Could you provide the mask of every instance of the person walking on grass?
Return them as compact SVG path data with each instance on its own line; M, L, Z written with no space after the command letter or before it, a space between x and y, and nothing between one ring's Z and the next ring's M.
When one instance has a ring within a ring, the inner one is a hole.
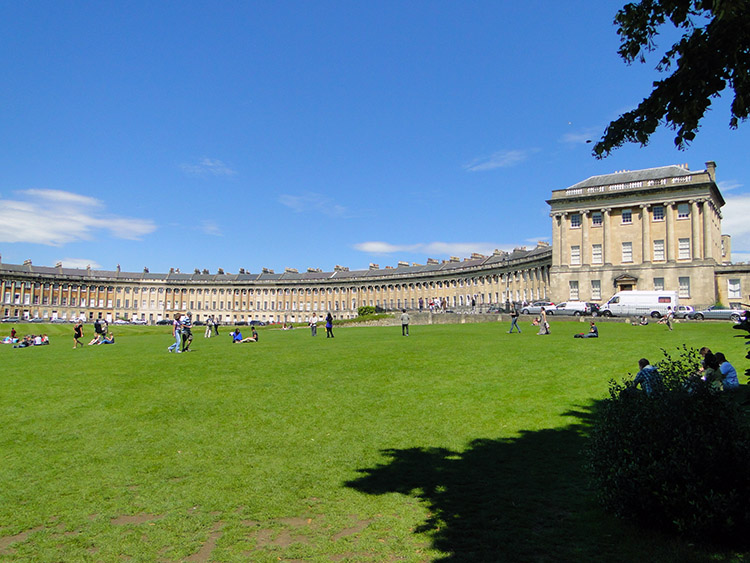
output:
M328 338L332 338L334 337L332 328L333 326L333 319L332 315L329 311L328 313L325 320L326 322L325 326L326 330L326 337Z
M182 316L179 320L181 327L182 352L188 352L193 339L192 330L192 313L188 311L185 315Z
M511 324L510 328L509 333L513 333L513 328L515 327L520 335L521 331L518 325L519 312L517 304L514 304L511 313Z
M409 336L409 321L410 319L408 314L404 308L400 317L402 328L402 336Z
M80 340L83 336L83 323L79 320L76 324L74 328L74 349L76 349L79 344L82 348L84 345Z
M540 311L540 316L539 323L540 329L537 335L550 335L550 326L547 320L546 311L543 306Z
M181 353L180 347L181 341L182 327L180 321L180 314L176 313L173 320L172 327L172 336L174 340L175 340L173 344L168 347L168 352L172 352Z

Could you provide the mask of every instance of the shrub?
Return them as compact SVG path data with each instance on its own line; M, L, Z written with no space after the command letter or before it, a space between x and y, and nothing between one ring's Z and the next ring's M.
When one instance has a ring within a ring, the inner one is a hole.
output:
M698 353L694 350L684 349L678 358L672 358L665 352L665 359L656 366L664 376L664 392L650 396L635 390L631 380L620 383L610 381L610 397L604 401L597 413L588 448L589 465L600 501L617 515L634 519L652 526L675 530L687 536L707 540L734 540L745 537L750 517L750 428L740 408L728 394L714 391L701 380L693 377L698 365Z
M359 317L362 317L375 314L377 312L376 311L375 307L369 306L361 306L357 308L357 313Z

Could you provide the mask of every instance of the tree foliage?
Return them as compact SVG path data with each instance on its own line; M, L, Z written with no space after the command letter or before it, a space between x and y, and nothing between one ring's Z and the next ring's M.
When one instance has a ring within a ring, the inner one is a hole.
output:
M676 131L675 143L681 150L694 139L701 120L714 99L727 88L734 90L729 127L736 128L739 122L747 119L750 107L750 0L643 0L623 6L614 19L621 39L619 54L628 64L636 61L645 62L645 54L656 49L655 39L661 27L671 22L683 35L665 52L657 66L659 72L672 74L653 83L653 91L633 110L625 113L607 127L603 136L593 148L594 157L602 158L625 143L636 142L645 146L660 122Z

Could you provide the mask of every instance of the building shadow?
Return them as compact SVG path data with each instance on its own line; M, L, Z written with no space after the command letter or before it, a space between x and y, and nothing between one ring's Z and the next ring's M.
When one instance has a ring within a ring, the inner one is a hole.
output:
M371 468L359 470L360 476L345 484L367 494L399 493L420 499L429 510L429 517L414 533L427 533L432 539L433 547L446 554L439 562L567 561L698 561L687 544L673 538L666 539L604 514L590 489L583 450L595 405L564 414L577 418L575 423L563 428L522 432L518 437L503 439L476 439L462 452L430 447L382 450L388 461Z

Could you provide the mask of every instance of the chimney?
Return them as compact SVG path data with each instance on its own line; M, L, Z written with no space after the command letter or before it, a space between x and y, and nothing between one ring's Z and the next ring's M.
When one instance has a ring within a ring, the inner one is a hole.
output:
M712 182L715 182L716 180L715 176L716 164L714 161L707 161L706 164L706 169Z
M377 270L379 269L379 265L374 263L370 263L369 266L369 270Z

